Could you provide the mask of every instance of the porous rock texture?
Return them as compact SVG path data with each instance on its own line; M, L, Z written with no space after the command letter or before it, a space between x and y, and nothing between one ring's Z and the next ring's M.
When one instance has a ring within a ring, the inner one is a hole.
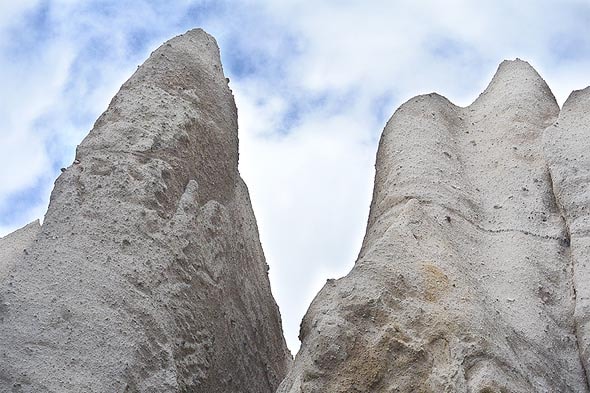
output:
M573 273L573 280L576 299L574 318L581 358L588 377L590 370L590 183L590 87L580 91L574 91L566 101L555 124L544 132L544 148L552 178L555 197L564 218L570 238L570 256Z
M300 334L302 345L290 372L277 391L281 393L398 392L589 392L585 370L590 366L590 239L589 193L590 165L590 91L574 92L561 111L546 83L528 63L519 60L503 62L488 87L473 104L462 109L437 94L420 95L403 104L387 123L378 149L374 192L366 235L356 264L348 275L338 280L329 280L314 300L302 322Z
M237 115L233 97L223 74L216 41L200 29L172 39L156 50L123 86L77 150L75 162L57 179L43 225L33 224L0 241L0 392L225 392L275 392L291 360L283 338L279 311L272 297L265 262L247 190L238 172Z
M26 255L31 244L34 240L38 233L40 228L40 224L38 219L22 228L0 239L0 284L4 281L9 273L20 258L22 254ZM0 311L0 322L2 319L2 315ZM0 302L0 310L3 308Z

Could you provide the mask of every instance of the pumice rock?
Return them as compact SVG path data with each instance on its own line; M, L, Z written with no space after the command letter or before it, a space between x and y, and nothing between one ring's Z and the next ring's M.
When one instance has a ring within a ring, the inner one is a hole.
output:
M589 191L590 179L590 88L572 93L564 105L557 122L544 132L544 148L553 183L553 188L557 203L565 219L569 237L570 254L576 300L575 311L575 328L582 361L588 378L590 371L590 267L589 263L590 255L590 195Z
M20 258L24 255L28 255L29 251L28 250L38 233L40 228L40 224L38 219L22 228L0 239L0 282L4 281L9 273Z
M192 30L163 44L123 86L77 150L75 162L58 177L43 225L33 224L0 241L0 392L248 392L255 393L274 392L287 370L291 358L283 338L279 313L271 294L266 264L247 190L238 172L237 109L223 72L215 39L200 30Z
M590 92L575 92L561 111L547 85L528 63L519 60L503 62L486 91L470 106L461 109L436 93L413 98L400 107L385 126L377 156L375 184L366 235L357 261L350 274L338 280L329 280L312 303L301 325L300 338L303 343L290 372L277 391L281 393L410 392L588 392L587 372L590 356L590 271L587 262L590 254L587 180L590 175Z

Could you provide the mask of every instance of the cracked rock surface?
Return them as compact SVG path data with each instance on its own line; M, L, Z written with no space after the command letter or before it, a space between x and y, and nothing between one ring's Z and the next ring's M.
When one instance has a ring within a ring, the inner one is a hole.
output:
M32 224L0 240L0 392L225 392L273 393L286 372L291 357L283 339L279 312L271 294L266 264L247 190L238 172L237 115L233 97L223 73L215 40L201 30L192 30L163 44L123 86L77 150L75 162L57 179L43 226Z
M395 112L384 129L377 156L375 186L366 235L357 261L350 274L338 280L329 280L312 303L303 320L300 333L302 345L290 372L277 391L281 393L408 392L589 392L585 371L590 365L590 247L589 182L590 176L590 91L574 92L561 112L548 86L528 63L519 60L503 62L487 89L468 107L460 108L435 93L411 98Z

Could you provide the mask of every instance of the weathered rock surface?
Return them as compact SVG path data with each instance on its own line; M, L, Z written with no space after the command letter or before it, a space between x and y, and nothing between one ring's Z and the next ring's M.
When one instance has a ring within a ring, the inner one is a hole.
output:
M38 234L40 227L38 219L22 228L0 239L0 282L4 281L11 270L17 264L19 259L28 254L28 249Z
M573 92L563 106L557 122L546 130L544 134L545 153L552 178L555 197L566 223L570 238L570 255L573 272L574 288L576 296L575 315L575 326L582 361L588 378L590 370L590 187L590 87L584 90Z
M57 179L47 214L41 229L30 226L0 241L0 392L275 392L291 359L282 336L280 316L270 290L267 269L247 191L238 173L237 115L234 101L221 67L218 49L214 39L201 30L193 30L162 45L127 81L77 150L76 161Z
M519 60L502 63L486 91L469 107L457 107L436 93L413 98L399 108L388 122L383 133L377 156L375 186L366 235L355 268L340 280L329 280L310 306L301 326L302 347L290 372L277 392L480 392L589 392L584 369L590 366L590 265L590 228L588 180L590 175L590 91L575 92L561 111L547 85L528 63Z

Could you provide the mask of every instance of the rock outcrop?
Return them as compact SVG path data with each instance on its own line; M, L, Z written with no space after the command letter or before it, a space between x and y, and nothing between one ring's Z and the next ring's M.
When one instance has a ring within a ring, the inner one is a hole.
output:
M28 253L28 249L33 242L38 233L40 228L40 224L38 219L22 228L0 239L0 283L4 282L9 273L16 264L20 257ZM2 317L0 313L0 322Z
M357 261L351 273L338 280L329 280L313 302L302 322L300 334L302 345L290 372L277 391L281 393L408 392L589 392L585 371L590 365L590 248L589 183L590 175L590 91L574 92L561 112L548 86L528 63L519 60L503 62L487 89L472 105L461 109L436 93L413 98L398 109L386 125L377 154L375 186L366 235Z
M374 193L365 238L355 267L344 279L329 280L309 308L301 326L302 347L284 381L291 359L282 335L280 315L271 294L266 265L247 189L238 172L237 112L214 39L201 30L192 30L163 44L124 85L77 150L75 161L57 180L43 225L36 221L0 240L0 392L146 392L279 393L418 392L500 393L505 392L590 392L590 88L574 92L560 110L548 86L529 64L520 60L503 62L487 88L471 106L459 108L438 94L419 95L400 107L385 126L377 156Z
M557 204L565 220L570 242L570 255L576 301L574 317L576 333L582 362L586 372L586 377L590 377L590 212L590 88L573 92L563 106L557 122L544 132L544 149L552 179L554 193Z
M43 225L34 224L0 241L0 392L243 392L262 393L276 390L291 359L283 338L279 313L271 294L267 270L247 190L238 172L237 115L233 97L222 71L216 41L200 29L172 39L156 50L124 85L76 151L76 159L57 180Z

